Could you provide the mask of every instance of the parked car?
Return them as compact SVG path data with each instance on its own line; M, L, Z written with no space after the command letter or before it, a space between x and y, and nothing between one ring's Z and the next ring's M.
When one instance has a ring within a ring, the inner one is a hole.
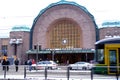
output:
M69 66L71 70L73 69L77 70L75 69L79 70L77 69L86 70L91 69L93 66L93 64L86 62L77 62L73 64L72 64L67 65Z
M37 63L32 65L33 69L46 69L44 68L51 69L57 69L58 64L53 61L41 61L37 62Z

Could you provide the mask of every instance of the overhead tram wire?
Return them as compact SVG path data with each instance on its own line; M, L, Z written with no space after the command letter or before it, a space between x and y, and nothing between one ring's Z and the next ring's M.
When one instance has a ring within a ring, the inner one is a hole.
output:
M22 18L25 17L23 18L27 17L25 18L30 17L36 17L34 16L0 16L0 19L4 19L11 18Z

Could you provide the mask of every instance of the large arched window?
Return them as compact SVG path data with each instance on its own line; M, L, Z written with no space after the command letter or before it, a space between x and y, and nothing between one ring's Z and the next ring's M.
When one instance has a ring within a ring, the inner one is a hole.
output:
M81 33L80 29L76 23L70 20L61 20L57 21L53 26L52 24L52 29L50 29L50 33L49 36L50 34L49 38L50 42L49 40L50 48L80 48L80 37Z

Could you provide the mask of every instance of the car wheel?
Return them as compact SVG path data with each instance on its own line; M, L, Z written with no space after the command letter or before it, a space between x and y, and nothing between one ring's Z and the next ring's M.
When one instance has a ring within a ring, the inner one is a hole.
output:
M32 70L35 70L35 67L32 67Z
M69 67L69 70L72 70L72 67Z
M52 70L52 67L48 67L48 69Z
M86 67L82 67L82 70L87 70L87 68Z
M35 70L37 70L35 66L34 69Z

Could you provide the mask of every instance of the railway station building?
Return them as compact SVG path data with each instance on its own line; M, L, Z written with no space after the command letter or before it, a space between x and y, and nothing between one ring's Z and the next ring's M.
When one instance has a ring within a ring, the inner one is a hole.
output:
M56 61L58 60L60 64L73 63L79 61L84 61L89 62L89 61L94 59L95 51L95 45L94 47L95 42L106 37L110 37L110 35L120 35L119 31L120 28L115 26L116 27L109 27L109 26L102 28L98 28L98 26L96 24L94 17L85 7L80 5L75 2L74 2L62 0L61 1L54 3L53 3L49 5L45 8L40 11L34 20L31 29L25 26L18 26L13 27L10 33L10 37L8 38L1 38L0 41L1 56L6 54L9 57L15 57L15 56L19 58L21 62L21 64L24 64L25 61L29 59L35 59L36 61L43 60L52 60ZM102 24L105 25L105 24L106 23Z

